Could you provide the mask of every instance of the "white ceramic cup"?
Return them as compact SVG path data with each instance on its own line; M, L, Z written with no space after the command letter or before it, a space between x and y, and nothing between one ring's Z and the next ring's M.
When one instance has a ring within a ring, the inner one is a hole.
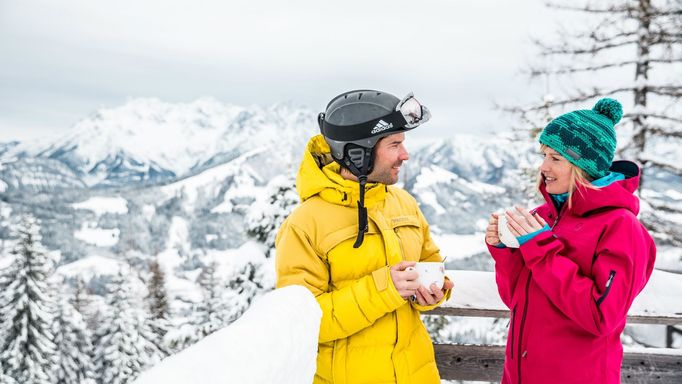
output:
M518 248L520 245L517 239L508 227L507 224L507 219L503 211L498 217L498 235L502 243L506 246L510 248Z
M419 276L417 281L426 288L429 293L433 294L430 288L431 284L434 284L438 287L442 288L444 284L445 270L443 262L417 262L414 268L410 267L409 269L413 269L418 272Z

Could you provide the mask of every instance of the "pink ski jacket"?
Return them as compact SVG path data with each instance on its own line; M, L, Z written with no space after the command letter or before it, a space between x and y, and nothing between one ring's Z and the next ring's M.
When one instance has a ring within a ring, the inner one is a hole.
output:
M639 185L639 168L633 162L619 161L613 163L611 170L625 175L625 179L598 189L579 188L572 195L572 208L565 202L559 213L542 185L541 190L546 202L535 210L551 226L551 230L540 233L516 249L488 247L495 261L496 279L500 296L511 312L502 383L600 383L620 383L620 371L623 352L620 336L625 326L627 313L634 299L646 284L653 270L656 249L652 238L636 217L639 210L639 200L633 193Z

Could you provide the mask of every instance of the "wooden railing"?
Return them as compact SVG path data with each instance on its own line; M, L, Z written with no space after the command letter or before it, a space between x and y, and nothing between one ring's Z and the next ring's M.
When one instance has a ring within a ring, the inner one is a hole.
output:
M425 314L467 317L483 317L502 318L509 317L509 312L499 298L493 272L457 271L450 270L446 273L456 283L451 300L440 308ZM480 345L434 344L434 348L439 371L442 379L498 382L501 378L505 347L501 345ZM682 324L682 275L658 271L654 271L654 275L645 289L635 301L628 315L628 323L672 325ZM669 348L625 348L621 372L622 383L682 383L682 350Z

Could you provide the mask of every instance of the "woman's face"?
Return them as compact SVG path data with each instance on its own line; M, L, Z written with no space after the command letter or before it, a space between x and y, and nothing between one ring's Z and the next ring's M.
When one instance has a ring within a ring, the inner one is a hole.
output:
M568 192L571 181L571 174L572 168L571 163L567 161L564 157L554 150L544 145L542 151L543 160L539 169L541 174L542 180L546 186L547 192L551 194L562 194Z

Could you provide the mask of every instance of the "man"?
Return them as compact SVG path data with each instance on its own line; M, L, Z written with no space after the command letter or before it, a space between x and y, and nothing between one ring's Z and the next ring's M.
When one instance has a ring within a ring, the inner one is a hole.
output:
M447 279L443 287L431 286L432 294L417 282L418 274L412 268L417 261L442 261L439 251L431 239L427 223L413 197L404 190L391 186L397 182L400 167L409 157L403 144L405 132L428 120L430 114L411 94L401 100L387 93L370 90L359 90L342 94L333 99L318 119L322 135L315 136L308 143L297 178L297 187L302 202L283 224L276 238L277 286L304 285L315 295L323 313L320 326L317 367L314 383L440 383L431 340L419 317L420 311L432 309L448 298L453 284Z

